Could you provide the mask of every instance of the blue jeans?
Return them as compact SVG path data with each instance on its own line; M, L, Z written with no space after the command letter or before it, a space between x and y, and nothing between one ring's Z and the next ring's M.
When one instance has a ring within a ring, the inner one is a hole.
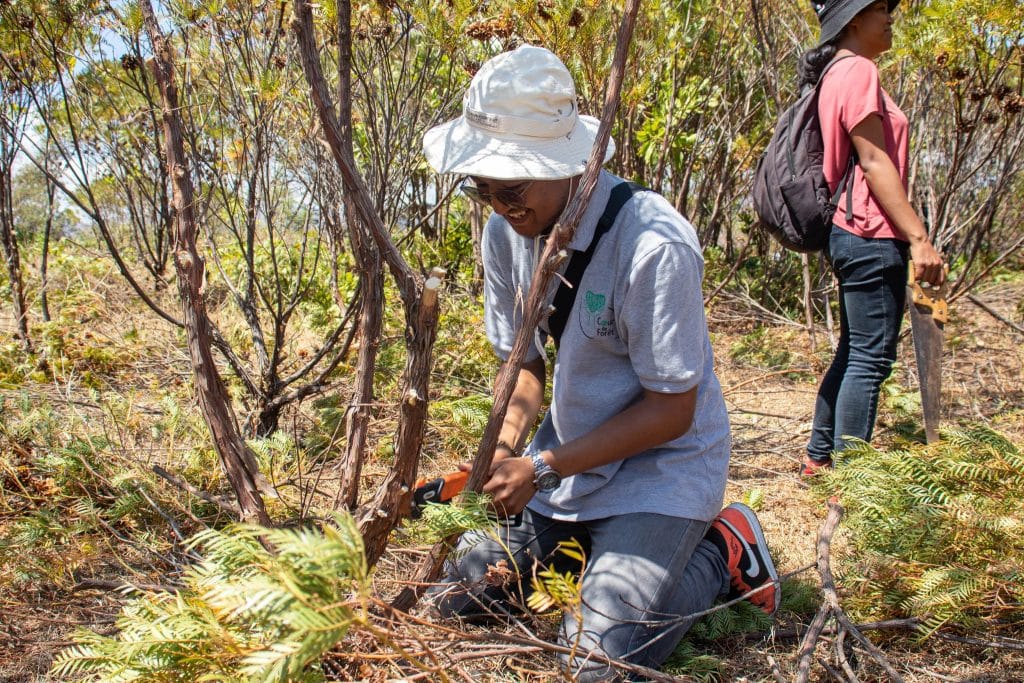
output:
M443 616L469 616L513 610L521 603L538 562L562 572L580 570L579 564L557 551L558 542L575 538L585 550L587 564L581 586L582 605L579 615L563 614L558 642L567 647L577 646L578 655L573 661L562 655L561 662L580 681L619 680L615 669L585 657L588 649L654 669L668 658L693 621L678 618L704 610L729 589L729 571L717 547L703 539L709 523L642 512L583 522L556 521L526 509L520 525L496 527L497 537L483 533L467 533L460 542L444 583L429 592ZM503 561L512 572L506 585L498 585L501 573L491 569Z
M845 449L847 436L870 442L873 432L881 384L889 375L896 357L897 343L905 305L909 244L898 240L862 238L833 225L828 248L828 256L839 282L840 338L835 357L820 386L817 396L811 437L807 449L809 457L820 462L828 460L833 452Z

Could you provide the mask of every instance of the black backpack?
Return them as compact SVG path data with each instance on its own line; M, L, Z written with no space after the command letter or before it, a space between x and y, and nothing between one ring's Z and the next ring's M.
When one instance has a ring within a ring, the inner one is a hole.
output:
M847 168L834 193L830 192L822 169L824 149L818 112L818 95L825 73L844 56L834 60L826 66L814 87L806 90L797 101L783 112L778 121L773 135L755 170L752 192L754 207L763 227L786 248L800 252L817 252L827 245L838 198L845 186L847 190L846 220L852 220L852 187L855 156L851 155Z

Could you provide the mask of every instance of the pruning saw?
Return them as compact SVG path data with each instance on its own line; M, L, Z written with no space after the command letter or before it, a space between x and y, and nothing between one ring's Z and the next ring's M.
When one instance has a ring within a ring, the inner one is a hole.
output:
M470 472L460 470L429 480L423 477L417 481L413 492L413 497L410 514L414 518L419 518L428 503L445 504L450 503L453 498L465 489ZM498 523L505 526L518 526L522 520L522 512L508 518L499 518Z
M941 363L943 348L944 325L948 322L948 307L945 297L945 284L936 287L916 282L914 263L910 262L907 289L912 333L919 378L926 442L930 444L939 440L938 426L940 418L941 378Z

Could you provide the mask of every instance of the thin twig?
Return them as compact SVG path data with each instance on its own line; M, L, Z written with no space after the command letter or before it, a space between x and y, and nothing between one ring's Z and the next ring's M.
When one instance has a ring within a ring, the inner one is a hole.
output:
M187 539L177 522L172 516L161 508L146 492L140 484L135 486L137 492L150 506L160 517L164 519L171 528L174 535L180 543L184 544ZM187 549L185 552L186 556L195 561L201 562L203 558L193 550Z
M177 593L182 589L177 586L166 584L155 584L107 580L90 578L81 580L73 586L71 590L110 590L125 594L136 592L159 593Z
M772 377L791 374L797 372L801 372L801 369L797 368L788 368L790 369L781 370L768 373L752 378L743 381L735 385L726 388L722 390L723 395L727 395L740 388L756 382L760 382Z

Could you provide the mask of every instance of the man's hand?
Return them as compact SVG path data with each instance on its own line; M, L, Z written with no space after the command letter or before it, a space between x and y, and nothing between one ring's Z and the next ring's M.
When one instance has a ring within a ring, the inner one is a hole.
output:
M500 515L510 517L521 513L536 492L534 465L528 457L505 457L492 463L490 477L483 487L483 492L492 495L494 509Z

